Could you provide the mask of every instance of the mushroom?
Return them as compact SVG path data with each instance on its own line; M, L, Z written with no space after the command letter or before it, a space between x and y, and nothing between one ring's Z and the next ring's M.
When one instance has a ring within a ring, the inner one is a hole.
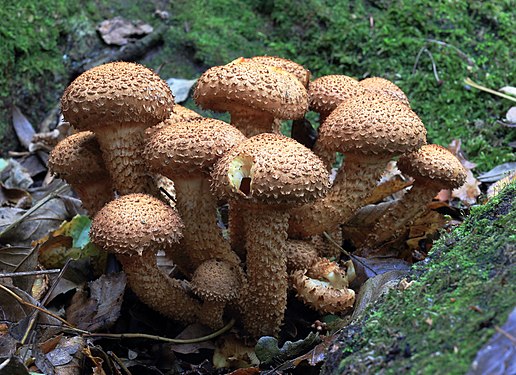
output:
M227 304L238 299L244 282L243 272L238 266L226 261L212 259L204 262L195 270L191 282L192 291L200 298L204 301L201 308L200 318L200 322L207 325L212 328L216 329L220 328L224 325L223 318L224 310Z
M106 203L114 199L112 183L101 156L101 151L93 133L88 131L74 134L60 141L51 152L48 161L48 166L50 171L70 184L81 200L84 207L92 218Z
M156 261L156 253L158 249L167 250L180 240L183 226L179 217L172 208L156 198L145 194L129 194L112 201L102 208L92 221L90 233L91 241L102 249L116 255L127 275L128 284L140 300L155 310L170 318L187 323L193 323L199 317L200 303L190 296L184 282L167 276L158 267Z
M390 81L384 78L380 77L371 77L360 81L359 84L368 90L385 94L398 101L410 107L409 101L406 95L397 85Z
M319 258L317 249L315 247L311 242L303 240L287 240L285 248L286 257L287 261L287 271L289 274L297 270L309 268L312 264L316 262Z
M205 261L211 259L225 260L236 265L241 259L232 251L228 242L223 239L220 229L217 225L217 201L210 190L209 174L214 163L231 148L245 140L245 136L236 128L220 120L205 118L196 118L189 121L177 122L170 120L164 121L170 125L164 127L149 138L144 151L144 156L151 171L165 176L173 181L176 193L176 208L184 222L183 238L179 247L180 252L188 252L189 264L185 274L190 274ZM172 253L172 259L176 258Z
M320 258L317 262L313 264L309 270L297 270L291 275L292 284L297 293L297 297L310 307L322 313L336 313L345 311L353 306L355 299L355 292L348 288L349 284L355 277L354 265L351 261L346 262L346 271L342 270L337 263L332 262L325 258Z
M194 99L199 106L204 109L210 109L217 112L229 112L231 116L231 123L244 133L248 137L265 132L273 132L274 119L297 119L303 117L308 108L308 102L306 89L296 77L282 69L257 63L244 58L240 58L226 65L213 67L209 69L198 79L194 93Z
M175 104L169 118L167 120L163 121L156 125L145 130L145 135L147 138L159 130L166 126L172 125L178 122L187 121L197 118L202 118L202 116L194 111L187 108L178 104Z
M328 75L317 78L310 83L308 92L309 98L309 109L319 113L319 123L322 124L331 112L342 102L352 97L363 95L366 91L354 78L343 75ZM318 139L315 144L313 150L323 161L330 171L336 159L336 154L333 150L325 148L321 143L321 139Z
M413 177L415 181L410 190L384 213L378 220L373 229L365 238L363 248L371 248L381 244L397 236L407 223L414 219L425 210L426 205L438 194L441 189L454 189L463 185L466 179L466 170L457 158L447 149L438 145L431 144L422 146L419 150L401 156L398 162L398 167L402 173Z
M249 60L262 64L282 69L294 75L302 83L304 87L308 87L310 80L311 74L309 70L305 68L301 65L290 60L284 58L272 56L255 56L248 59Z
M246 329L252 336L277 335L284 316L288 283L286 269L286 245L289 209L297 205L310 202L324 195L328 187L328 174L320 159L307 148L292 139L277 134L263 133L248 139L234 147L215 164L212 174L212 187L219 197L228 199L230 203L230 210L239 210L245 234L246 262L246 270L248 285L244 300L243 322Z
M61 99L61 107L65 120L78 130L89 130L95 133L107 168L113 181L114 189L121 195L130 193L143 192L156 193L152 179L147 173L141 153L143 146L143 133L145 128L153 126L169 117L174 103L174 99L169 87L158 75L142 65L124 62L114 62L95 67L83 73L68 86Z
M418 149L425 143L426 133L425 127L419 118L409 107L391 99L385 95L374 93L369 93L345 100L331 113L321 127L320 134L321 144L329 150L345 153L344 165L340 168L329 192L325 197L312 204L293 209L289 224L289 235L293 238L304 238L335 229L341 224L349 220L375 186L388 161L395 156Z

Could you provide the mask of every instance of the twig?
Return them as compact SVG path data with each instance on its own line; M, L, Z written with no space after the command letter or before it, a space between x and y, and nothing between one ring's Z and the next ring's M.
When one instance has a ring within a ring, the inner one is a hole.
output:
M327 239L343 253L350 258L359 263L365 268L366 268L370 271L375 275L379 274L376 271L360 260L357 257L350 253L337 243L327 232L322 232L326 239Z
M504 330L500 327L496 325L495 326L495 330L504 336L508 339L514 344L512 345L516 345L516 338L513 336L508 332Z
M465 84L486 92L496 95L514 102L516 102L516 97L504 94L498 91L494 90L491 89L477 83L476 83L469 78L465 78L464 81Z
M430 43L434 43L442 46L451 48L456 51L459 56L464 60L466 61L469 66L474 66L476 65L473 59L471 58L465 53L455 46L451 44L439 40L431 39L426 39L426 41Z
M121 359L113 352L112 351L108 351L107 354L112 357L117 364L124 370L126 374L131 375L133 374L130 371L125 365Z
M33 213L50 200L55 198L69 186L67 185L63 185L58 188L40 200L32 207L16 220L5 228L0 234L0 239L7 233L11 230L18 226L22 221Z
M43 299L40 303L44 307L52 292L55 288L59 282L67 268L71 260L72 259L68 259L61 270L60 269L59 274L56 279L56 280L48 291ZM35 310L30 318L29 323L22 339L21 344L23 345L29 337L30 333L35 325L39 315L39 310Z
M225 326L218 330L206 336L201 337L197 338L187 339L175 339L159 336L146 334L136 333L109 334L107 333L85 333L85 336L92 337L100 337L118 339L135 338L139 338L155 340L160 341L177 344L186 344L197 343L207 341L219 336L224 333L228 331L232 328L235 323L235 319L231 319Z
M426 47L422 47L418 53L413 67L412 74L415 74L418 66L421 55L424 52L428 55L431 61L433 73L436 80L438 84L439 84L443 83L438 74L435 61L432 54Z
M159 190L169 198L172 202L177 203L175 198L164 188L163 187L159 187Z
M12 277L33 276L46 274L50 274L59 273L61 269L51 269L47 270L29 271L21 272L1 273L0 274L0 278Z
M33 304L24 300L19 296L15 293L6 287L0 283L0 289L4 290L14 298L20 303L40 311L58 320L62 323L66 325L70 329L74 331L85 334L89 333L89 332L76 328L70 323L46 309L39 306Z

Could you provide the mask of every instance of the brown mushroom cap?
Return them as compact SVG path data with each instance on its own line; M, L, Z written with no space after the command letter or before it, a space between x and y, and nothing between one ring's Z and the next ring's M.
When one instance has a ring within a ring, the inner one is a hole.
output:
M310 110L320 113L325 117L330 113L341 103L347 99L364 94L367 91L360 85L358 81L353 78L343 75L327 75L316 79L310 83L308 92L309 96L309 104Z
M169 118L161 122L156 125L145 130L145 136L148 137L167 126L173 125L179 122L188 121L197 118L202 118L202 116L196 112L185 107L177 104L175 104Z
M398 162L398 167L401 172L410 176L417 180L425 180L430 181L443 188L453 189L462 186L466 179L466 170L457 158L448 150L441 146L432 144L422 146L419 150L401 156Z
M392 98L403 103L403 104L410 105L409 101L406 95L397 85L390 81L384 78L380 77L371 77L360 81L359 84L366 88L367 90L374 91L388 95Z
M166 126L150 137L147 143L144 154L148 164L152 171L166 176L173 179L173 176L186 175L199 172L208 173L214 162L218 159L233 146L247 139L238 129L220 120L205 118L195 118L188 121L178 122L171 126ZM165 124L174 122L172 120L165 120Z
M253 56L249 60L260 63L266 65L275 67L280 68L292 74L293 74L306 88L310 80L311 73L301 65L290 60L284 58L272 56Z
M144 194L128 194L110 202L99 211L91 225L90 237L93 243L109 252L120 254L135 255L140 255L144 252L154 251L159 247L166 248L179 241L183 225L179 217L173 209L154 197Z
M369 93L346 100L335 109L321 126L320 131L319 142L325 149L347 153L377 155L381 157L386 157L416 150L426 142L426 130L421 120L409 107L391 99L384 95L376 93Z
M94 133L88 131L84 131L69 136L58 143L49 155L48 166L51 172L70 183L79 183L83 182L87 183L93 178L98 179L100 178L109 179L109 175L106 170L99 146L96 140Z
M170 116L174 100L172 93L166 82L151 70L139 64L124 62L114 62L101 65L84 72L69 85L61 99L61 106L64 117L71 125L79 129L90 130L112 124L140 123L152 126L164 120Z
M191 286L194 293L206 301L210 301L227 302L238 298L243 283L241 271L235 265L228 262L212 259L204 262L197 268L193 275L191 282Z
M298 205L310 202L321 197L326 193L329 186L329 178L325 167L319 158L310 150L296 141L278 134L263 133L248 139L233 148L216 163L212 175L212 188L219 196L253 204Z
M208 109L218 112L223 112L246 108L267 112L279 119L295 119L303 117L308 107L307 93L305 88L297 78L284 70L243 59L238 59L226 65L213 67L207 70L198 80L194 93L194 99L201 108Z

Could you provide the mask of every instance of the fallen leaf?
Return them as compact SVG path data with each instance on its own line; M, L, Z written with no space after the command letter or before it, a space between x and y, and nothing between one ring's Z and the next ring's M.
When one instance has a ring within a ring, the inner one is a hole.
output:
M116 17L114 18L102 21L97 28L98 32L105 43L109 45L114 45L123 46L136 39L151 33L153 31L153 27L141 21L132 22L120 17Z
M499 192L503 190L503 188L515 180L516 180L516 171L513 171L507 176L490 185L487 191L487 198L490 199L497 195Z
M506 322L502 327L495 327L497 331L493 336L478 352L467 375L494 374L515 374L516 372L516 348L514 340L516 336L516 309L513 309Z
M253 347L247 345L241 340L237 338L235 334L230 333L225 335L224 335L217 340L215 350L213 356L213 365L217 368L241 368L245 367L258 366L260 362L256 356ZM246 373L241 373L239 374L243 375Z
M478 180L482 182L495 182L507 176L516 170L516 162L508 162L495 167L489 171L482 174L478 176Z
M264 336L259 339L255 347L255 352L262 365L266 365L274 363L284 363L290 358L297 356L301 353L310 349L321 341L321 339L318 334L311 332L305 338L294 342L290 341L286 341L281 348L278 345L278 341L276 338L269 336Z
M187 100L192 86L196 83L196 79L191 80L175 78L170 78L166 80L166 81L172 92L174 96L175 103L179 103L183 102Z
M33 136L32 141L29 146L29 152L35 152L39 150L49 152L64 138L69 135L70 131L70 124L67 122L61 122L54 130L46 132L41 133L37 133Z
M500 87L499 91L516 97L516 87L509 86L505 86L501 88Z
M212 341L205 341L204 342L189 344L169 344L168 347L175 352L181 353L183 354L198 353L200 349L214 349L215 347ZM177 339L189 339L201 337L208 335L213 332L210 328L200 324L191 324L186 327L182 332L175 337Z
M6 188L17 189L28 189L34 182L29 172L17 161L13 159L9 159L8 164L2 171L0 174L0 179Z
M475 178L471 170L466 170L466 181L460 188L452 190L452 197L458 198L464 203L468 205L472 205L477 202L477 198L481 193L479 186L480 182Z
M516 107L514 106L507 111L506 115L506 119L508 123L509 126L516 126Z
M23 189L13 188L9 188L5 187L3 183L0 183L0 206L14 206L20 208L29 208L32 204L32 199L31 195L27 191Z
M20 141L21 145L28 149L35 131L33 127L17 106L13 106L12 111L13 127L17 136L18 140Z
M124 273L116 273L118 274L103 275L97 279L88 284L89 290L89 297L85 291L77 291L73 298L70 305L66 310L66 314L67 320L78 328L90 331L97 331L106 329L113 325L120 315L120 311L126 284L126 277Z

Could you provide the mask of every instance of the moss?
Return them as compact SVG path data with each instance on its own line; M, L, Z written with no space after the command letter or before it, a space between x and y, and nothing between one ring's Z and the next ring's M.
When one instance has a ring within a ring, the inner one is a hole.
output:
M513 208L516 200L516 185L514 183L498 196L484 206L474 208L472 215L458 228L435 244L430 259L416 266L412 276L415 282L405 291L391 291L377 309L369 315L361 328L354 327L351 337L341 336L340 345L349 349L336 356L342 361L329 360L323 373L376 373L381 370L392 374L406 371L410 373L461 374L466 372L478 350L495 332L494 326L503 324L511 310L516 299L516 291L510 286L516 283L516 273L513 265L516 249L516 212ZM355 351L350 355L349 347Z

